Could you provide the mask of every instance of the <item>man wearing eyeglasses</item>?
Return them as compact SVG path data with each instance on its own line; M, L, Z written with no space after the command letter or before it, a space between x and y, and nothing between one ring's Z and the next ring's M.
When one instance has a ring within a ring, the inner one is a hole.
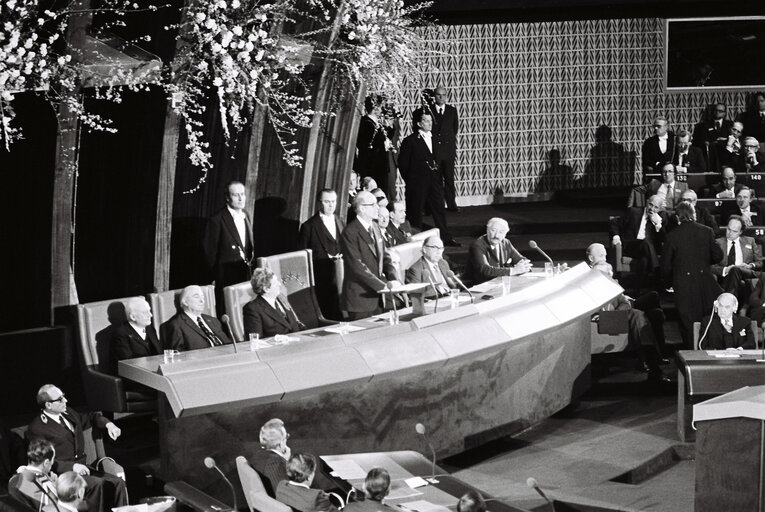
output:
M27 439L46 439L54 445L56 456L52 470L60 474L70 470L84 477L87 484L87 491L85 497L90 512L103 512L113 507L127 505L127 493L124 481L118 477L100 472L86 465L83 430L90 428L105 429L111 439L115 440L121 435L121 429L99 412L81 413L67 407L67 399L63 392L53 384L47 384L39 388L36 399L42 412L33 419L28 428Z
M654 173L658 171L661 163L667 162L672 160L674 153L674 133L668 130L669 126L666 118L662 116L658 116L654 119L653 126L654 135L646 139L642 146L641 152L642 168L644 173Z
M453 273L450 269L447 261L443 259L444 245L438 236L431 236L425 240L422 249L422 258L413 264L406 272L406 283L433 283L434 290L430 287L427 292L426 297L433 297L437 294L440 296L448 294L451 288L458 288L458 284L453 278Z
M373 221L378 218L379 208L375 197L370 192L362 191L354 199L355 219L349 223L341 235L340 246L343 255L344 275L341 303L341 308L346 311L351 320L365 318L382 312L378 291L386 288L388 283L395 285L400 284L396 279L396 270L388 253L384 249L383 238L378 223Z

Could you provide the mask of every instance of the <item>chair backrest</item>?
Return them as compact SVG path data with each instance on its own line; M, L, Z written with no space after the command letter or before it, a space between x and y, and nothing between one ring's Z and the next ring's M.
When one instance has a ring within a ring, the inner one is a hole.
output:
M440 232L438 228L431 228L433 229L426 230L419 233L412 234L411 241L423 241L432 236L440 236Z
M160 326L181 310L180 307L180 295L183 289L176 289L158 293L152 293L147 296L152 310L152 322L158 334L160 332ZM216 316L216 308L215 291L213 285L199 286L202 290L205 300L205 309L204 313L212 316Z
M237 340L243 340L245 337L243 322L243 312L242 307L255 298L256 296L249 281L236 284L228 286L223 289L224 303L230 319L230 324L233 333Z
M109 372L111 363L110 346L112 331L126 321L126 317L124 303L131 298L144 298L142 297L125 298L108 300L77 305L80 347L85 366L98 365L100 369Z
M245 457L239 455L236 460L237 471L245 498L247 502L250 512L293 512L290 507L268 496L261 479L257 472L250 466Z
M392 247L388 251L392 254L396 254L398 257L398 269L401 275L398 276L400 281L404 281L406 271L417 261L422 257L422 247L425 240L412 240L412 241Z
M307 329L318 327L323 318L314 291L315 282L313 269L312 252L309 248L302 250L258 258L257 263L258 268L268 268L277 275L286 288L289 302L301 322L305 324Z

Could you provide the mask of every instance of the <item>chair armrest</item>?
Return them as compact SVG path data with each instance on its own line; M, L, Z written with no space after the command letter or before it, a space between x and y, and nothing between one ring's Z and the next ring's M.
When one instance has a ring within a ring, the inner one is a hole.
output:
M292 509L287 505L269 496L264 492L256 492L252 491L249 496L249 502L254 510L262 512L292 512Z
M168 482L164 487L164 492L169 495L174 496L182 504L198 512L220 511L229 510L232 508L198 489L183 481Z
M114 375L107 374L99 370L96 365L88 365L83 374L83 378L86 396L89 408L92 410L98 410L110 412L122 412L126 410L126 406L124 386L122 378Z

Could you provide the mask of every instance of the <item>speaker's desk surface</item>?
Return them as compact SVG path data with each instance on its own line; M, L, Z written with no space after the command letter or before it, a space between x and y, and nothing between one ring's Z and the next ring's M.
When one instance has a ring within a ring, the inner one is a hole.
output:
M678 406L677 427L680 440L686 442L694 441L695 436L691 426L693 420L692 413L692 405L715 396L721 395L746 386L756 386L765 384L765 362L760 362L763 354L761 350L727 351L679 351L676 355L676 362L678 370Z
M474 287L475 304L466 301L452 310L450 300L440 299L438 312L407 320L406 310L399 325L389 325L382 319L369 319L351 324L362 329L342 334L320 329L295 334L297 341L250 352L248 343L239 344L239 354L230 345L181 353L177 362L165 364L162 356L120 361L119 374L163 392L160 422L161 471L167 481L181 478L211 494L225 497L225 489L217 490L201 462L208 455L215 456L223 470L235 475L234 457L259 451L258 430L265 421L278 416L287 424L292 450L316 453L341 453L422 448L422 441L412 426L423 421L440 456L450 455L524 429L562 409L589 387L590 341L590 315L623 291L615 282L581 264L556 277L513 277L511 294L501 297L501 279Z

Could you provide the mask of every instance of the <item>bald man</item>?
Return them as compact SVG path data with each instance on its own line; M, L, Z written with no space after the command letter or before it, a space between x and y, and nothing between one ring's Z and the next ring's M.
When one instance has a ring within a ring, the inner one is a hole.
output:
M424 241L422 249L422 257L411 266L406 272L406 283L433 283L435 290L428 288L426 296L428 297L441 296L449 294L451 288L459 288L458 284L454 278L454 273L450 270L449 265L443 258L444 245L439 236L431 236Z
M162 325L164 348L186 351L212 347L232 343L232 341L224 331L220 322L214 317L204 314L205 306L205 296L200 287L193 284L183 289L180 298L181 311Z

